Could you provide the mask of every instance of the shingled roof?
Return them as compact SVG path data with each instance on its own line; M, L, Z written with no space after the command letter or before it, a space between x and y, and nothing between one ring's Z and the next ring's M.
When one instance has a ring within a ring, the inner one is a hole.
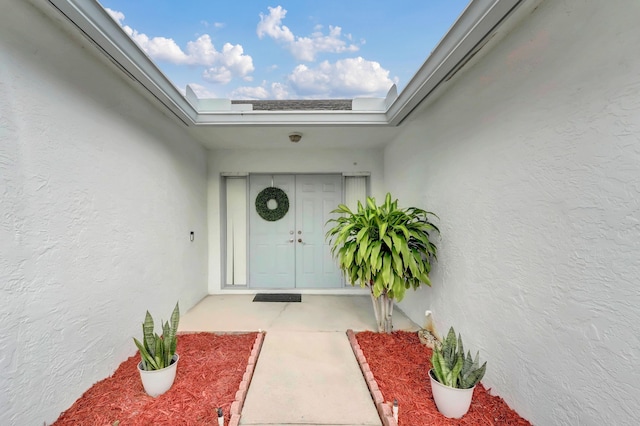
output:
M254 111L298 111L321 110L334 110L332 111L344 110L348 111L352 110L352 99L335 99L317 100L233 100L232 99L231 104L252 104Z

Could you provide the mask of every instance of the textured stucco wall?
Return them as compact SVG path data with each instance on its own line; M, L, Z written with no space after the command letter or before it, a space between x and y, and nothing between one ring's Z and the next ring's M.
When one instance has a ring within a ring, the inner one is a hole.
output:
M374 196L380 192L383 180L383 153L381 149L360 150L336 149L302 149L298 146L292 145L291 149L259 150L213 150L209 152L208 168L209 172L208 194L209 262L209 292L213 294L221 291L221 228L220 195L221 173L239 172L246 173L345 173L370 172L370 185L371 191Z
M184 313L207 293L206 194L206 152L187 137L183 130L132 91L122 75L95 57L94 48L71 38L25 1L0 1L0 425L40 425L51 422L95 382L110 375L121 361L135 352L132 336L138 336L146 308L157 317L167 318L178 299ZM190 230L195 231L196 241L189 242Z
M639 1L546 1L486 56L460 76L451 89L407 125L403 134L385 150L385 183L404 204L428 208L439 214L442 233L439 262L432 275L433 287L408 296L401 306L418 324L423 322L425 309L432 309L442 332L452 325L462 333L466 349L479 349L489 368L484 382L527 419L538 425L631 425L640 420L640 290L640 54Z

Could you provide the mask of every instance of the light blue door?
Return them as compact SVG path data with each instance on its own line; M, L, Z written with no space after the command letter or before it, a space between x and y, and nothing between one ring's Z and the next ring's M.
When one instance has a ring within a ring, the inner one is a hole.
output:
M330 212L336 208L342 201L342 175L297 175L296 180L296 246L296 288L335 288L342 287L342 277L336 261L331 257L330 246L325 239L325 233L330 225L326 225L327 220L331 217Z
M249 223L250 241L249 259L250 279L250 286L254 288L295 288L295 252L296 248L294 236L295 230L295 175L250 175ZM272 186L282 189L287 195L289 199L289 210L283 218L273 222L264 220L256 211L255 201L258 194L264 189Z
M330 249L324 237L327 228L326 223L330 216L330 211L336 208L342 201L342 175L250 175L250 260L250 287L255 288L291 289L296 288L338 288L343 286L342 277L335 261L331 256ZM265 220L258 215L255 208L255 199L259 192L272 185L272 178L274 186L283 190L289 198L289 212L281 219L273 222Z

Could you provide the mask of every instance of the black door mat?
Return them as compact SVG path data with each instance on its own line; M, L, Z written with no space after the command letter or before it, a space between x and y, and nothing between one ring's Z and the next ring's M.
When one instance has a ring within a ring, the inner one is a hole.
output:
M259 293L254 296L253 302L301 302L301 294L290 294L286 293L282 294L276 293Z

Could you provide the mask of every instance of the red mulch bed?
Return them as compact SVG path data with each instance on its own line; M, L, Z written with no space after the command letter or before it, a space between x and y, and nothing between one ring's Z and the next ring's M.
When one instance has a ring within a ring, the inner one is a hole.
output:
M194 333L196 334L179 334L177 350L180 356L175 382L169 391L156 398L149 397L144 391L137 368L139 355L132 356L121 364L112 376L95 384L87 391L66 411L62 414L54 424L59 426L68 425L112 425L119 420L119 426L132 425L217 425L217 407L222 407L225 415L225 425L230 421L229 411L245 372L257 333L235 334Z
M399 413L398 426L448 425L531 425L528 421L522 418L506 404L502 398L490 395L489 391L481 383L476 386L469 412L460 419L449 419L440 414L433 400L428 372L431 367L432 350L421 344L416 333L398 331L390 334L367 332L356 333L356 338L385 401L391 404L394 399L398 400Z

